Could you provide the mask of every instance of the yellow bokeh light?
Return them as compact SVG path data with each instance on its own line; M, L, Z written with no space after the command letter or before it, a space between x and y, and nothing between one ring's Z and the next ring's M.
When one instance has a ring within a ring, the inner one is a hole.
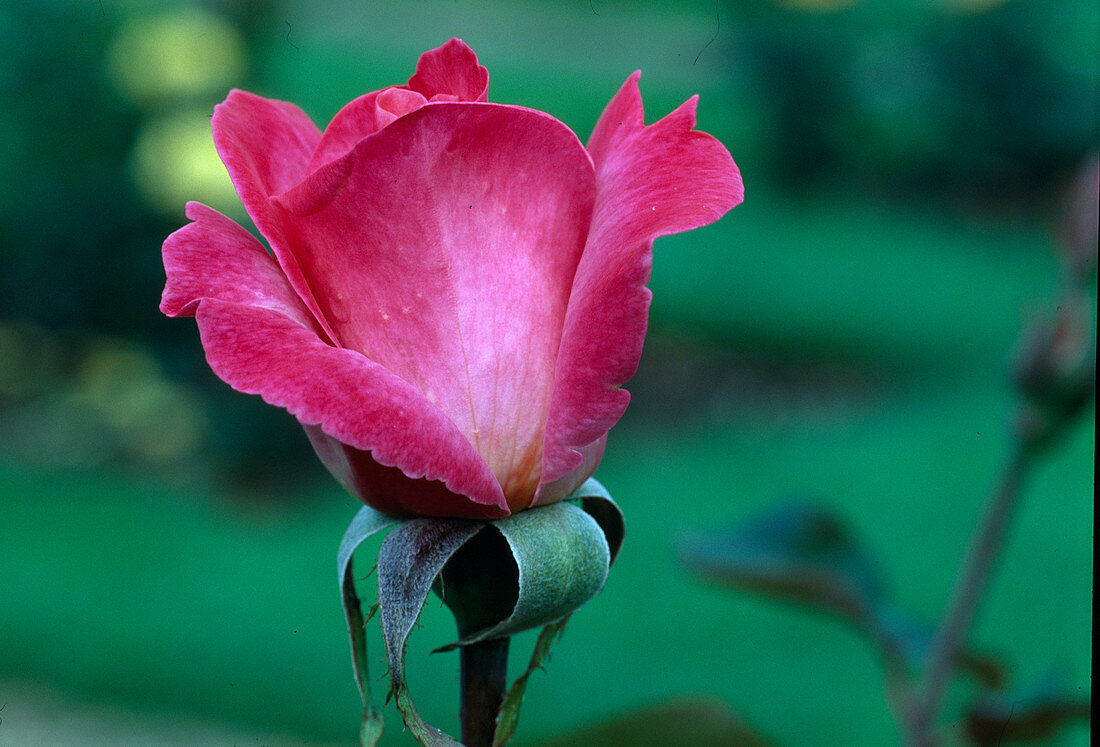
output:
M227 172L216 152L212 138L210 111L197 109L183 111L148 121L140 132L132 154L131 171L140 193L151 206L173 217L181 217L185 201L197 200L229 214L238 214L240 203Z
M191 454L200 444L207 425L201 404L196 396L185 388L164 379L159 365L150 352L126 341L109 339L92 339L73 380L72 402L83 406L106 426L120 448L132 459L151 464L166 464Z
M186 8L152 16L134 18L123 24L110 47L107 60L109 76L121 94L136 103L145 103L175 97L186 97L224 89L241 79L245 65L245 45L239 33L227 22L215 15L195 8Z

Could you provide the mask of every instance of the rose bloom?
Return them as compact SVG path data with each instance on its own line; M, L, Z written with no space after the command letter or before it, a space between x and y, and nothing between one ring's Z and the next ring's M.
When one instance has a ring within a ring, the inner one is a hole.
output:
M368 93L345 105L322 133L297 106L235 90L214 110L213 141L251 218L271 247L271 255L252 234L211 208L192 202L185 209L191 223L168 237L162 249L167 278L160 309L169 316L195 316L209 365L228 385L286 409L300 421L322 462L350 492L381 512L397 516L492 518L563 499L593 473L602 456L608 431L624 413L630 394L619 387L636 372L646 329L653 239L713 222L744 198L740 173L724 146L695 127L695 96L657 123L645 127L637 73L630 76L602 114L586 147L568 127L548 114L518 106L487 103L488 72L461 40L454 39L422 55L408 84Z

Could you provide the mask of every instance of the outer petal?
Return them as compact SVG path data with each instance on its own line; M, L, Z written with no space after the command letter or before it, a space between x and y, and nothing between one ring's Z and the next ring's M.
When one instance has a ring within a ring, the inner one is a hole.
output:
M651 294L645 286L650 276L653 238L711 223L744 199L740 173L726 149L710 135L695 131L695 96L656 124L645 127L637 72L630 77L610 103L595 128L589 146L597 174L597 197L588 241L576 273L561 342L548 421L542 473L543 486L578 470L590 472L580 451L599 439L623 415L630 394L619 387L635 373L642 349ZM545 502L541 492L535 503Z
M319 142L321 133L303 112L293 104L267 99L235 89L223 103L217 106L212 120L214 141L220 156L249 215L260 231L269 241L276 258L295 291L314 315L319 325L331 339L331 333L289 248L290 240L277 212L270 203L269 197L290 188L304 177L311 156Z
M312 316L291 288L274 260L250 233L226 217L199 203L188 203L187 216L195 221L169 236L162 249L168 277L160 309L169 316L196 315L211 368L238 391L261 394L267 402L287 408L302 421L322 460L352 493L379 510L395 515L463 516L469 518L498 517L507 513L501 492L486 464L445 416L403 382L354 352L331 348L318 337ZM364 450L374 448L374 458Z
M380 465L369 452L351 447L326 434L319 426L306 426L305 430L319 458L344 487L372 507L391 516L422 516L478 519L499 518L505 512L496 504L480 504L451 492L442 481L410 478L401 469Z
M314 329L312 317L291 287L275 261L251 234L233 221L214 210L197 202L186 205L186 215L193 222L170 235L163 244L163 260L167 277L160 308L168 316L193 316L201 299L213 298L271 309L288 317L304 327Z
M411 487L372 506L396 514L478 517L507 515L508 510L499 485L481 457L449 419L406 382L355 351L332 347L290 318L270 309L211 298L201 301L196 316L208 362L217 375L239 391L261 395L268 404L284 407L306 426L317 425L328 435L359 451L370 451L379 466L399 468L407 477L441 481L454 495L450 503L439 500L439 488L425 486L431 498ZM392 484L406 486L393 471L380 469L377 474L390 477ZM367 494L364 499L379 498L378 494Z
M537 503L543 505L555 502L567 497L585 482L596 470L602 458L606 444L607 436L606 431L599 439L577 450L580 454L582 461L579 467L552 482L545 482L539 486L537 494Z
M408 81L409 88L422 94L429 99L440 94L457 96L459 101L487 101L488 70L478 63L476 55L461 39L453 38L441 46L424 53L418 60L416 72Z
M551 116L523 108L471 103L430 103L359 143L349 157L321 169L277 201L299 215L293 221L302 252L299 262L343 346L359 351L416 387L443 410L482 454L500 480L513 511L527 506L538 481L544 428L559 341L570 290L591 217L595 178L589 158L571 131Z

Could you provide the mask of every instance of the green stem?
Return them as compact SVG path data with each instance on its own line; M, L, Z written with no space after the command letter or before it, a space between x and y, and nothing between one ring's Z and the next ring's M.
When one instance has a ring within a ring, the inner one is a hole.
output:
M994 490L987 501L983 517L974 534L967 558L957 578L951 601L937 631L907 724L907 743L913 747L927 747L932 744L932 729L958 656L987 585L1018 501L1022 480L1030 463L1031 449L1024 439L1020 439Z
M505 637L460 647L461 708L460 712L462 743L468 747L492 747L495 733L497 715L503 700L506 687L507 665L510 637Z

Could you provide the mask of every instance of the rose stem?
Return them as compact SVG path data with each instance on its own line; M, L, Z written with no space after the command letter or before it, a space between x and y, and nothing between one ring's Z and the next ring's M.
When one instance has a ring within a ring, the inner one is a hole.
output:
M908 723L908 743L913 747L926 747L932 743L931 730L949 681L959 649L963 644L990 577L992 569L1002 545L1020 494L1020 486L1033 452L1022 438L1001 474L998 484L986 503L983 519L975 531L966 560L957 578L950 604L939 626L929 654L926 667Z
M461 708L460 712L462 743L468 747L492 747L495 732L497 715L505 693L508 654L510 638L505 637L472 644L460 648Z

